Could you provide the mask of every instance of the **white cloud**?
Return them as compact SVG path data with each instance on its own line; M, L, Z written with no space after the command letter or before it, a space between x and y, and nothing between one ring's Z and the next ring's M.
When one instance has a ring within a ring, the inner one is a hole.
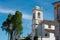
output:
M31 15L23 14L23 18L26 19L27 19L31 20L32 18L32 16Z
M14 14L15 12L15 10L11 10L5 9L0 8L0 13L7 13L8 14L9 13ZM31 20L32 18L32 16L27 14L23 14L22 18L23 16L23 19Z
M14 13L15 11L7 9L1 9L0 7L0 12L3 13Z

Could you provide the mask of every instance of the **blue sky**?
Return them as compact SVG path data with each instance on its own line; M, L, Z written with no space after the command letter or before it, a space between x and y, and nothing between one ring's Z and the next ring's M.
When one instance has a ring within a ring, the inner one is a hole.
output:
M57 0L0 0L0 28L1 26L3 21L5 21L5 20L7 17L9 13L14 14L15 11L18 10L22 12L23 16L23 35L22 36L24 37L31 33L32 27L32 9L36 6L38 6L42 8L44 13L44 18L43 16L44 20L54 20L54 8L52 4L54 2L59 1ZM0 40L8 40L8 36L5 31L2 31L1 27L0 29Z

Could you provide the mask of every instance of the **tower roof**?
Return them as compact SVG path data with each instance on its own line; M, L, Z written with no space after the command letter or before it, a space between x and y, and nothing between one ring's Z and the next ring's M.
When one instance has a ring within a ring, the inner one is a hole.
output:
M60 3L60 1L56 1L58 2L51 3L54 5Z
M32 10L37 10L41 11L42 9L38 6L34 6L36 7Z
M55 23L55 21L45 20L44 19L42 23L45 24L54 25Z
M35 10L36 9L40 10L40 7L39 6L35 6Z

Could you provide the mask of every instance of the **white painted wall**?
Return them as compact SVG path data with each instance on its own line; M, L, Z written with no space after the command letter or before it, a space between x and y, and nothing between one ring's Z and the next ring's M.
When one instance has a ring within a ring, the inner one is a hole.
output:
M48 25L46 24L40 25L39 23L38 30L38 38L39 36L38 40L41 40L41 34L42 36L42 40L55 40L55 36L54 33L51 33L44 29L44 27L48 28ZM55 26L53 25L50 27L54 27L52 28L53 30ZM45 36L46 32L48 35L49 36ZM42 30L41 28L42 26ZM42 35L41 33L42 31Z
M50 37L48 38L42 38L42 40L55 40L55 38L54 33L49 33ZM38 40L41 40L41 38L38 38Z
M48 24L44 24L45 28L44 26L44 29L49 29L55 30L55 26L54 25L50 25L51 27L50 29L49 26Z
M48 29L48 25L46 24L44 24L44 29Z
M51 25L51 29L55 30L55 26L53 25Z
M54 33L50 33L50 40L55 40L55 36Z

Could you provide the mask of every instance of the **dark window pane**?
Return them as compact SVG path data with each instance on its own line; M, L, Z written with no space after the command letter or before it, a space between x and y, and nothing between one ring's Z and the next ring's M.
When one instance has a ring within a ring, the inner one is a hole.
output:
M49 28L51 28L51 25L49 25Z

